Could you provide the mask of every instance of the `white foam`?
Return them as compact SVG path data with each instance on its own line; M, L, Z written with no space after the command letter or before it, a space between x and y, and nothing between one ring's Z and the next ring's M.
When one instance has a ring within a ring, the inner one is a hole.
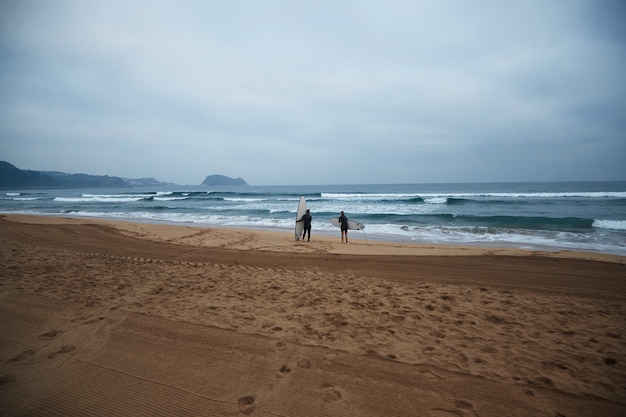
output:
M252 202L256 202L267 201L267 199L259 198L247 198L241 197L237 198L233 197L226 197L225 196L224 201L233 202L245 202L243 203Z
M445 204L448 202L448 198L446 197L433 197L431 198L426 198L424 201L425 203L430 204Z
M596 228L604 229L619 230L626 230L626 220L594 220L592 226Z
M526 249L546 249L559 250L566 249L577 250L583 249L622 255L626 255L626 247L607 243L598 238L593 238L585 234L568 232L529 231L508 229L498 229L470 227L451 227L430 226L417 228L403 228L405 235L413 242L426 243L464 245L511 246Z
M345 193L322 193L322 198L326 199L349 200L391 200L408 199L420 197L420 194L414 193Z
M441 198L451 197L454 198L474 198L478 197L491 198L626 198L626 192L541 192L509 193L486 192L482 193L362 193L322 193L322 197L328 199L353 200L367 200L408 199L420 197L424 199Z
M156 201L172 201L185 200L189 198L187 197L157 197L159 196L153 198ZM134 199L133 201L135 201Z
M53 201L59 202L80 203L118 203L140 201L146 197L136 196L121 196L117 197L113 196L84 196L82 197L55 197Z
M107 199L128 198L146 198L156 196L152 193L148 194L88 194L84 193L86 194L81 194L81 196L86 198L103 199Z
M425 197L434 196L445 196L461 198L472 198L476 197L495 198L565 198L626 198L626 192L557 192L553 193L543 192L538 192L536 193L474 193L440 194L424 194Z

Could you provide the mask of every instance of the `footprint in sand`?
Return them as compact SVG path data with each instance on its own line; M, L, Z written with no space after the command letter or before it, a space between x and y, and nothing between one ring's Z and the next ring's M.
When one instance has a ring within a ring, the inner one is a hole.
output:
M471 404L463 400L455 401L454 405L457 409L451 409L435 408L429 410L429 417L444 417L457 416L462 417L468 415L464 412L468 412L475 416L477 415L473 408Z
M20 353L14 357L8 360L10 361L7 362L14 362L27 360L31 358L36 354L36 350L27 350Z
M90 317L86 316L88 317L84 316L80 316L82 317L78 317L71 320L71 323L73 323L86 320L86 319Z
M96 317L98 318L93 318L83 322L82 324L86 325L98 323L99 322L106 319L106 317Z
M302 368L307 369L311 368L312 365L310 360L306 358L301 358L297 360L297 365Z
M59 335L61 333L63 333L60 330L54 329L45 333L38 335L38 338L41 339L45 340L52 339Z
M16 379L14 374L6 374L0 376L0 387L4 385L8 384L15 381L15 379Z
M327 402L331 402L341 400L342 396L341 392L332 384L328 383L324 383L320 385L320 390L321 396L323 401Z
M62 346L60 351L55 352L47 356L48 359L52 359L59 355L69 353L75 350L76 348L75 346L71 345L66 345Z
M457 400L459 401L455 401L454 406L460 409L472 410L473 408L473 406L469 403L465 401L461 400Z
M255 410L256 407L254 403L255 403L255 396L251 395L250 396L246 396L239 398L238 403L239 409L244 415L248 415L252 414Z

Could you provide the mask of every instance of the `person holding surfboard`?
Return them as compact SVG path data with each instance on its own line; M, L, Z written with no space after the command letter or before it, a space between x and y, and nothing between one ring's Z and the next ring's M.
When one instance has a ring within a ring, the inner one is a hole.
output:
M338 220L340 224L342 243L344 242L344 234L345 236L345 243L348 243L348 227L349 229L348 223L348 219L345 215L343 210L339 213L341 214Z
M334 218L330 219L330 223L336 227L339 227L341 231L342 241L343 243L345 235L345 242L348 243L348 237L347 230L365 230L365 225L356 221L348 219L342 210L339 218Z
M308 241L310 241L311 225L312 220L312 216L310 215L310 211L308 208L305 213L300 220L297 220L297 222L303 222L304 229L302 235L302 237L303 241L308 232Z

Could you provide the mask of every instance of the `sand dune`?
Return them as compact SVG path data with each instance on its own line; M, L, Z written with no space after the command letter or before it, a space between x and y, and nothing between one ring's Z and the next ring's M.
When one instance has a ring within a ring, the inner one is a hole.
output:
M329 237L314 237L313 242L294 242L289 234L240 230L213 229L6 215L0 221L0 409L3 415L110 415L429 416L620 416L626 414L626 263L623 257L581 253L534 253L509 249L418 246L355 240L349 246Z

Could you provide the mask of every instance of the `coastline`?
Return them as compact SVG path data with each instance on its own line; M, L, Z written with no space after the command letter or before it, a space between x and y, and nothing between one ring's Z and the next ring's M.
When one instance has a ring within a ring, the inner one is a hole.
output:
M341 243L338 229L335 237L328 232L317 233L313 229L313 242L298 242L294 240L292 232L280 230L271 230L267 228L237 228L217 226L202 226L195 224L184 224L141 222L129 220L115 220L103 218L17 214L0 214L0 218L4 218L13 222L37 224L100 224L109 226L133 236L187 245L226 248L232 249L273 251L315 252L322 250L329 253L358 254L365 255L456 256L460 255L469 256L491 255L526 256L534 255L551 257L584 259L618 263L626 263L626 256L589 251L563 249L559 250L553 249L540 250L501 246L430 244L410 242L397 242L386 240L367 239L357 231L351 232L349 236L351 243L347 245ZM249 234L254 237L246 243L234 237ZM203 230L209 237L203 236Z
M237 187L209 191L205 187L93 189L70 189L35 192L19 192L4 196L2 213L43 215L82 218L99 218L112 220L201 227L264 230L291 233L293 227L294 208L300 196L307 196L314 219L314 230L317 235L335 236L337 230L329 221L341 210L346 210L350 217L367 225L367 230L358 232L354 237L383 242L518 248L533 251L587 251L626 256L624 225L618 202L626 196L622 183L504 183L498 184L411 184L320 186L261 186L243 190Z
M8 415L21 415L27 406L37 414L74 413L91 405L97 414L131 415L160 406L171 412L185 409L196 415L389 415L542 415L551 416L622 415L626 409L626 336L623 325L626 314L626 257L599 253L528 251L508 248L445 246L366 241L350 236L351 243L343 245L338 237L314 235L311 242L294 242L292 234L282 232L161 225L104 220L14 215L0 215L2 262L1 313L2 325L0 408ZM116 409L105 397L125 393ZM123 391L118 384L107 384L114 376L129 389ZM106 390L104 396L94 395L93 386Z

